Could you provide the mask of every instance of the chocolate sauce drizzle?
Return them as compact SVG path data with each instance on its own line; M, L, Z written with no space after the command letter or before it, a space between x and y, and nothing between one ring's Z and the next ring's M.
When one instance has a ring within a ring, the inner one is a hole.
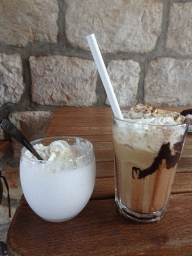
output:
M132 167L132 177L133 179L137 178L139 179L143 179L149 175L153 174L156 170L158 170L163 160L166 160L166 165L168 170L169 169L173 167L178 163L181 153L183 143L183 139L182 141L175 144L174 145L173 147L175 151L175 155L171 155L170 142L166 143L168 144L163 144L161 147L157 157L155 157L154 161L150 167L143 170L140 170L142 169L136 167Z
M192 113L192 109L185 109L187 110L183 110L180 114L184 116L187 116L188 114L191 115Z

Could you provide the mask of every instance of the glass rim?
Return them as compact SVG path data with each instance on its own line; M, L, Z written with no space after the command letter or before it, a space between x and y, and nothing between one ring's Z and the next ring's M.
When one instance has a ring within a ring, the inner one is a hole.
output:
M184 118L186 118L186 122L181 124L159 124L143 123L139 123L137 122L143 119L121 119L117 117L112 113L112 116L113 120L122 122L123 123L131 124L135 124L143 126L161 127L173 127L184 126L188 127L190 123L190 119L186 117ZM123 112L127 112L130 110L123 110L120 112L125 113ZM146 120L145 118L144 120Z
M85 153L83 151L83 155L67 160L70 162L68 163L73 163L75 161L79 159L83 160L88 156L93 153L93 146L91 142L83 138L75 136L54 136L52 137L48 137L40 138L29 142L33 145L38 143L36 142L40 142L46 140L53 140L62 139L62 138L67 142L65 139L78 139L83 140L88 143L90 147ZM57 161L57 159L51 160L53 161L43 160L38 160L37 158L33 159L32 159L24 153L28 150L26 147L22 147L21 152L21 157L19 158L24 157L26 159L31 161L32 162L50 163L51 164Z

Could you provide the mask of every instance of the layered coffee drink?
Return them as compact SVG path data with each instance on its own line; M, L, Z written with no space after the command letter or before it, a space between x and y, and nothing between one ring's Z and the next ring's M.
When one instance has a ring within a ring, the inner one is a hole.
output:
M165 111L148 104L137 104L128 111L123 111L123 121L114 117L113 132L113 140L115 155L115 177L116 181L115 196L116 202L120 212L124 215L135 220L147 222L160 220L164 212L170 196L172 184L174 179L177 164L180 158L188 126L187 118L175 112Z

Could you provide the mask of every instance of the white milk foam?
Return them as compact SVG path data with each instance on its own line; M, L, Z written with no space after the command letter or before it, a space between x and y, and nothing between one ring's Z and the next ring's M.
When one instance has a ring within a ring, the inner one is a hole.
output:
M113 135L115 140L120 144L126 145L135 150L138 149L144 150L152 152L158 152L162 144L170 142L170 146L172 150L174 144L180 141L185 131L185 126L186 118L183 116L175 112L161 110L151 105L147 104L145 105L138 103L132 107L129 111L124 111L122 112L124 119L124 121L117 120L117 124L113 128Z

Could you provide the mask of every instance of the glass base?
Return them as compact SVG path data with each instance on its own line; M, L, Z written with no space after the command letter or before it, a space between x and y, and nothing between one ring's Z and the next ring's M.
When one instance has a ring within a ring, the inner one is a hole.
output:
M144 213L139 213L132 210L126 207L120 202L118 200L114 200L116 201L116 204L120 214L127 218L128 218L137 222L149 223L152 222L157 222L163 217L165 210L165 208L163 208L156 212Z

